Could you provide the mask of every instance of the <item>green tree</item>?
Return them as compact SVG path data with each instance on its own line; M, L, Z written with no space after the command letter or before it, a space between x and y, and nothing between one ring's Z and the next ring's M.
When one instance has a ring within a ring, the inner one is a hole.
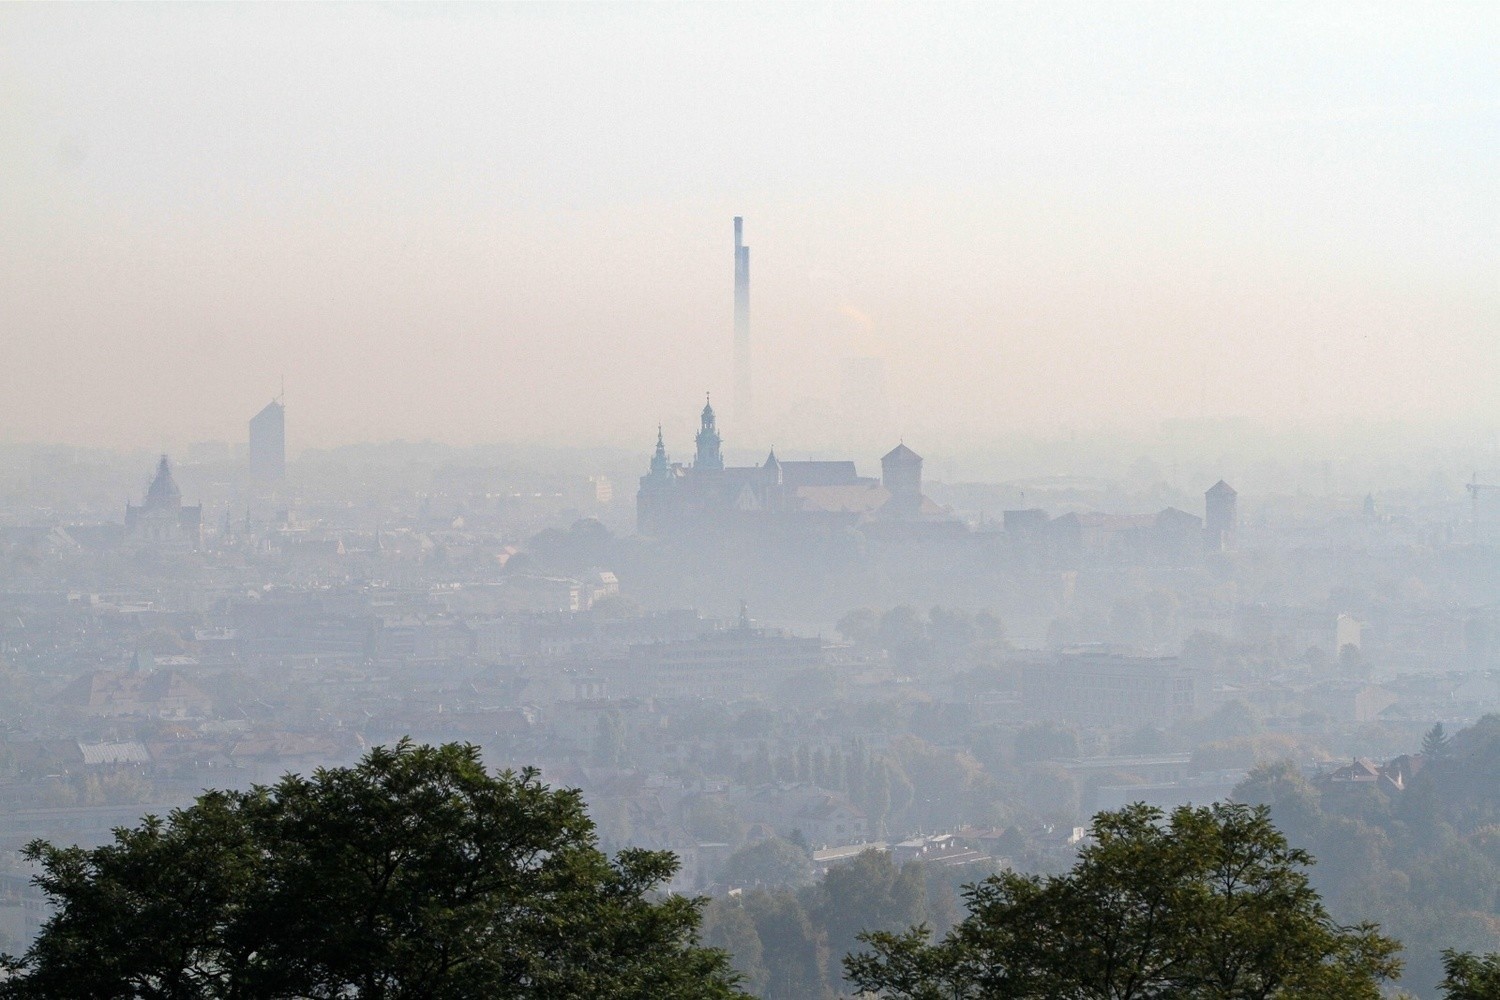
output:
M1267 809L1234 804L1180 808L1167 817L1143 804L1095 816L1090 843L1071 872L1054 877L1003 873L967 889L970 914L944 938L932 944L925 929L866 935L872 951L845 959L849 977L861 991L914 1000L987 1000L1066 997L1081 1000L1138 1000L1164 996L1189 1000L1377 1000L1381 982L1399 973L1398 946L1371 925L1339 926L1328 915L1304 872L1313 859L1290 846L1269 820Z
M43 869L38 881L57 909L25 956L5 959L14 977L0 986L0 996L98 998L427 998L635 997L713 998L737 996L725 954L695 944L701 901L654 894L678 866L668 853L630 850L611 858L601 852L577 790L548 790L531 770L490 775L473 745L418 746L406 742L373 750L355 767L327 769L245 792L209 792L192 806L117 832L113 842L92 850L34 842L25 854Z
M871 643L878 637L879 618L873 610L866 608L850 610L836 624L836 629L847 642L863 645Z
M764 950L754 922L740 898L718 898L709 902L703 912L702 940L707 946L720 949L729 955L733 968L741 977L741 983L753 993L759 994L764 988L769 974L764 962Z
M1500 996L1500 954L1478 956L1446 949L1443 953L1445 977L1439 986L1447 1000L1497 1000Z
M1451 748L1451 738L1447 736L1441 722L1437 722L1424 736L1422 742L1422 754L1428 757L1438 758L1447 756Z
M745 907L754 922L757 935L763 946L766 980L760 994L764 1000L824 1000L830 996L827 947L794 893L757 891L745 895Z
M1233 799L1250 804L1270 806L1275 823L1301 844L1317 838L1324 821L1319 793L1290 761L1281 761L1256 767L1233 790Z
M891 609L882 614L878 627L878 640L898 664L909 666L920 659L927 642L926 622L918 611L910 606L902 605Z
M810 916L826 933L830 952L837 955L849 953L858 946L861 933L871 931L896 931L927 921L926 884L920 865L913 863L898 869L887 852L871 849L862 852L850 861L831 868L811 894Z
M721 881L737 886L798 887L811 883L813 876L810 857L805 849L787 840L772 836L741 848L726 859L719 875Z

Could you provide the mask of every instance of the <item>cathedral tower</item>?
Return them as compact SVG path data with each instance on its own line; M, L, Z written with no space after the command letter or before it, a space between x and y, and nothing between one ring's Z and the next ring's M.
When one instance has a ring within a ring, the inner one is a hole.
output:
M721 450L721 440L716 428L716 418L710 401L707 401L701 415L701 427L696 436L696 451L694 468L701 470L722 470L724 466Z

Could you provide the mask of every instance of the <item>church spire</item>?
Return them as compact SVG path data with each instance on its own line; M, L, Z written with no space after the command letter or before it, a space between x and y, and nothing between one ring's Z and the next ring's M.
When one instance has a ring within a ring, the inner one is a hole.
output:
M658 424L658 435L654 453L650 465L651 475L658 477L664 477L669 473L670 469L668 457L665 450L664 441L661 425Z
M716 420L710 399L706 393L706 403L701 415L701 427L695 439L697 447L694 468L709 470L722 470L724 467L721 450L721 440L716 428Z

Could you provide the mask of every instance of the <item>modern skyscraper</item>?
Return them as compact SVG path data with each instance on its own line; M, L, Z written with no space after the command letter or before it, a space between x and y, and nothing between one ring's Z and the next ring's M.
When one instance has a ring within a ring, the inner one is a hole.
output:
M743 424L749 421L752 408L750 328L749 249L743 242L743 217L734 217L734 339L735 415Z
M284 405L278 400L273 400L249 421L249 464L252 477L260 481L270 482L283 480L285 473L285 440Z

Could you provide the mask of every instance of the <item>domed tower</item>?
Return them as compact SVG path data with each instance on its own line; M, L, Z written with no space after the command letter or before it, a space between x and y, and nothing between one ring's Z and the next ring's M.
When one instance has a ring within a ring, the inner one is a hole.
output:
M168 457L162 455L142 503L138 506L127 503L125 521L126 535L132 542L195 548L201 540L201 506L183 506L181 491L174 479Z
M170 510L174 515L181 506L181 492L172 475L168 456L164 454L160 458L155 475L148 489L142 508L146 510Z
M721 451L721 439L716 427L716 419L710 400L707 400L701 414L701 427L696 436L696 452L694 464L694 470L722 470L724 466Z

